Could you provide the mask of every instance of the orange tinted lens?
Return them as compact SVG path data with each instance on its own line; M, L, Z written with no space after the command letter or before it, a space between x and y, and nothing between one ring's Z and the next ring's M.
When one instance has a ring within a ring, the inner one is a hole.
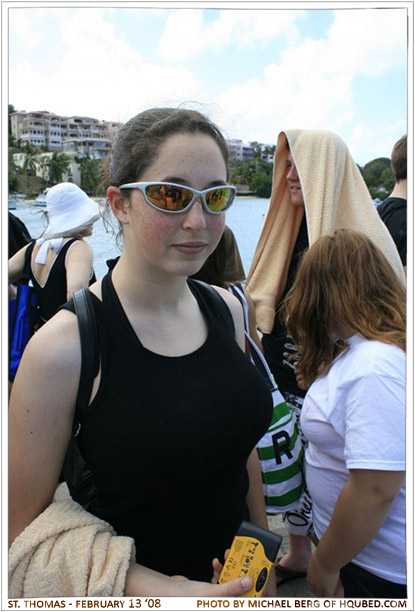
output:
M224 211L232 200L233 194L232 189L228 188L219 188L209 191L206 195L206 202L209 209L213 212L220 212Z
M146 195L148 200L157 207L163 210L181 211L189 205L193 196L192 192L187 189L171 185L151 185L146 187Z

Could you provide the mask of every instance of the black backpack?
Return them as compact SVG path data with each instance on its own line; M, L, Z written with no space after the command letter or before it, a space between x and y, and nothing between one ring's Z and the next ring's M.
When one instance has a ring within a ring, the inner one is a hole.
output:
M95 497L96 492L93 474L81 453L77 441L77 437L81 429L89 403L94 380L99 368L99 345L95 309L92 295L89 289L84 288L74 293L73 300L75 311L77 317L81 346L81 372L73 424L73 433L65 457L62 474L62 479L66 481L69 490L74 500L88 510ZM234 336L235 332L233 318L227 304L215 289L202 281L193 279L188 282L197 284L209 297L218 319L227 331Z

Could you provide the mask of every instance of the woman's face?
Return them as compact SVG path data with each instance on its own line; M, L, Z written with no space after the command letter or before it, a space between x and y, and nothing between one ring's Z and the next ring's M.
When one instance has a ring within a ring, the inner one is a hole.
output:
M140 190L135 189L130 192L130 204L126 210L128 222L124 227L124 244L128 249L131 245L142 261L162 272L180 276L189 276L197 272L218 244L225 225L225 214L216 215L207 213L199 199L195 201L188 212L177 214L169 214L155 209L147 204ZM161 147L157 158L136 181L144 182L170 182L191 187L200 191L217 185L226 185L227 172L226 165L219 147L210 136L198 133L194 134L183 133L170 136Z
M301 186L299 178L295 164L292 156L290 152L289 153L286 162L286 179L288 187L290 192L291 202L294 206L304 206L304 200Z

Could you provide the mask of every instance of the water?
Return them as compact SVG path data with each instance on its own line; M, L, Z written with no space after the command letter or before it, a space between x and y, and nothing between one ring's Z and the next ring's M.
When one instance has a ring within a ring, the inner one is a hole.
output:
M248 273L263 223L269 204L270 200L250 197L237 197L235 202L226 214L226 222L233 231L237 241L246 274ZM106 260L119 256L119 251L115 243L115 237L112 232L107 230L101 218L94 224L94 232L92 236L85 239L91 246L94 252L94 267L97 278L101 278L107 271ZM33 238L40 237L46 225L44 221L43 209L28 202L18 202L16 210L12 211L14 215L21 219L25 224ZM117 227L115 221L113 227Z

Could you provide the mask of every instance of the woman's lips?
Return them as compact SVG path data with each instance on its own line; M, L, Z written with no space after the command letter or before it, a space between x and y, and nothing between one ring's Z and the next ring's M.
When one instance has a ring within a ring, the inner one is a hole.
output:
M197 254L201 252L206 248L207 244L203 242L189 242L185 243L180 243L173 245L175 249L179 251L180 252L188 254Z

